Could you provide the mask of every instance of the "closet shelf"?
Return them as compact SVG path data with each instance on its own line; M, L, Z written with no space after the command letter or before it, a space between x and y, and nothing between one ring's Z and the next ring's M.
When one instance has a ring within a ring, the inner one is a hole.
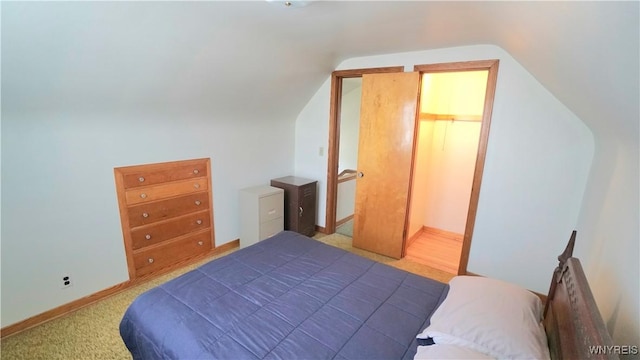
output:
M451 121L457 121L478 122L482 122L482 115L474 115L452 114L442 114L424 113L420 113L420 120L429 120L436 121L440 120Z

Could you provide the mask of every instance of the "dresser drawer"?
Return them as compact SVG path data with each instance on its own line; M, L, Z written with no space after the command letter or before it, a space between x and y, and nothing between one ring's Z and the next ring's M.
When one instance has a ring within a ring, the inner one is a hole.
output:
M162 223L148 225L136 228L131 230L132 246L134 250L170 239L196 231L208 228L211 224L211 219L209 211L205 211L196 213L161 222Z
M129 207L128 212L129 226L132 228L175 217L202 210L209 208L209 197L207 192L202 192L171 199L141 204Z
M282 192L278 192L267 196L261 197L259 200L259 212L258 216L259 218L259 222L263 222L272 220L284 216L284 210L283 205L284 197Z
M171 166L165 165L161 168L154 169L153 167L146 169L139 169L142 171L133 171L124 175L123 182L125 189L147 186L168 182L183 180L207 176L207 160L198 160L196 161L184 162Z
M211 229L185 238L181 240L168 242L166 245L158 246L147 250L139 251L134 253L134 264L136 271L136 276L141 276L174 264L175 263L189 258L198 255L205 253L211 249Z
M259 240L262 240L272 236L282 231L284 227L284 217L279 217L281 218L274 219L260 224L259 233Z
M128 205L138 204L191 193L203 191L208 189L208 178L197 178L188 180L141 188L134 189L126 191L126 201Z

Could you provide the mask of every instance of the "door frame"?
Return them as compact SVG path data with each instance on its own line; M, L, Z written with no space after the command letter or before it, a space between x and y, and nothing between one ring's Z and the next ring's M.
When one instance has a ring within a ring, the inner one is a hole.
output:
M326 211L324 234L335 234L336 226L338 174L340 133L340 118L342 94L342 79L360 77L364 74L403 72L405 66L396 66L392 67L364 68L359 69L341 70L333 71L331 79L330 113L329 122L329 139L327 157L328 155Z
M426 73L451 72L457 72L487 70L488 74L482 120L471 192L466 224L458 270L458 275L466 274L475 222L486 155L491 120L496 87L499 62L497 59L486 60L432 64L424 65L415 65L413 70L419 72L421 76ZM414 161L415 159L415 147L414 149ZM407 242L405 238L405 247ZM409 209L409 203L407 209Z
M480 191L484 167L497 80L499 61L498 59L416 65L413 70L421 73L452 72L487 70L488 74L483 115L473 180L469 207L459 266L457 274L466 274ZM394 67L370 68L332 71L329 124L328 164L327 173L327 192L325 226L325 234L334 234L336 226L337 183L338 167L340 119L342 88L342 78L360 77L364 74L371 73L404 72L404 65ZM406 204L408 210L410 204Z

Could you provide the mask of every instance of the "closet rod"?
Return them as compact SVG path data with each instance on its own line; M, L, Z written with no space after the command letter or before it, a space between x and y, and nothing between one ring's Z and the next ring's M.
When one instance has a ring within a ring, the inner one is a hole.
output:
M483 120L467 119L425 119L428 121L441 121L458 122L480 122Z
M460 115L448 114L440 114L424 113L420 113L420 120L439 121L451 121L474 122L482 122L482 115L458 114Z

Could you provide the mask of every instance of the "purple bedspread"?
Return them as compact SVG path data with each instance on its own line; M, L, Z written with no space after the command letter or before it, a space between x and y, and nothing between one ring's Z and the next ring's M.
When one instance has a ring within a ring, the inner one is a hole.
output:
M283 232L273 237L213 261L140 295L127 310L120 324L120 334L135 359L412 359L416 351L415 335L428 325L430 316L446 295L449 286L365 258L292 232Z

